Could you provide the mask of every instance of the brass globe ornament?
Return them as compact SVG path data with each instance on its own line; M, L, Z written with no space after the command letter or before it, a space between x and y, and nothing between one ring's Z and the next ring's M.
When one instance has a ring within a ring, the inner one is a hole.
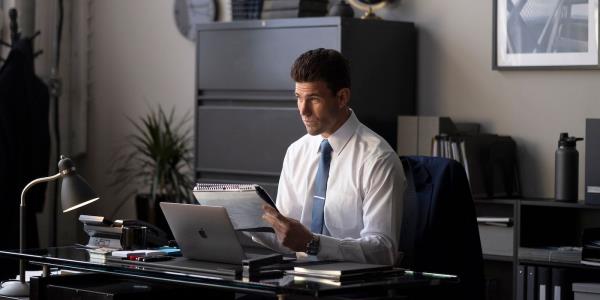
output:
M381 18L373 13L376 11L384 7L388 4L394 0L348 0L349 4L360 10L365 11L361 19L366 19L381 20ZM401 0L395 0L399 2Z

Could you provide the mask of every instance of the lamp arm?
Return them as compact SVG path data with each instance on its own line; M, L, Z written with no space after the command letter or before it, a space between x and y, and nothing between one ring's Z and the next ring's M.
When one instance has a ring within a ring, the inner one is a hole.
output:
M52 181L60 178L63 174L59 172L55 175L52 176L39 178L32 181L25 186L21 194L20 211L20 239L19 243L20 251L22 253L25 247L26 233L25 215L26 213L25 206L25 193L33 186L39 183ZM25 260L21 259L19 260L20 281L25 284Z
M57 175L52 175L52 176L35 179L26 185L23 190L21 194L21 199L20 206L25 206L25 198L24 196L27 191L33 186L39 183L52 181L59 178L62 174L60 173L55 174Z

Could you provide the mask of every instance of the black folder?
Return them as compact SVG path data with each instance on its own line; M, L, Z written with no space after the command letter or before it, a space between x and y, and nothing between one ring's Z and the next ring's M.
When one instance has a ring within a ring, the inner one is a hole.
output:
M537 284L538 300L551 300L552 298L551 288L552 284L551 277L551 267L537 266Z
M536 282L536 267L534 266L527 266L527 289L526 287L527 300L536 300L537 298L536 287L537 289Z
M527 266L523 265L519 265L518 267L517 276L517 285L516 294L517 292L516 299L519 300L525 300L526 298L526 293Z
M571 288L567 278L567 270L563 268L552 268L552 286L553 300L563 300L571 298Z

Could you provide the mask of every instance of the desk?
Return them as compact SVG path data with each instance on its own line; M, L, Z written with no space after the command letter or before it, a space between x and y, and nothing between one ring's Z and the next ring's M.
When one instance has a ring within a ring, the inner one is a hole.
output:
M179 271L175 272L109 260L101 263L91 262L86 249L74 246L41 249L28 249L21 252L17 250L0 250L0 257L28 260L30 263L39 264L45 267L55 267L66 269L100 273L104 273L133 278L222 289L243 293L253 294L274 295L281 299L291 296L300 296L317 298L363 292L392 290L397 294L415 295L420 293L451 288L459 281L456 277L450 278L428 274L406 274L389 277L372 278L335 285L310 281L295 281L293 277L288 275L271 278L249 280L236 276L221 276L190 271Z

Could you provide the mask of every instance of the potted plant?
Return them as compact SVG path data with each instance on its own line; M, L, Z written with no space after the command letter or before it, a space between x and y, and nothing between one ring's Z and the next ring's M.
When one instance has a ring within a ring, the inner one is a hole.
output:
M174 109L167 115L160 105L156 110L150 109L149 113L143 116L137 121L127 118L135 128L134 133L128 136L128 142L122 150L118 152L113 162L111 169L114 179L111 185L117 187L117 192L123 192L126 199L116 208L115 212L129 199L135 194L136 211L138 219L151 223L169 232L169 228L159 207L159 203L164 201L184 203L191 203L193 184L191 173L192 167L191 130L190 126L186 126L191 118L191 113L186 113L181 120L175 120Z

